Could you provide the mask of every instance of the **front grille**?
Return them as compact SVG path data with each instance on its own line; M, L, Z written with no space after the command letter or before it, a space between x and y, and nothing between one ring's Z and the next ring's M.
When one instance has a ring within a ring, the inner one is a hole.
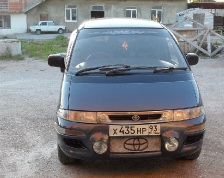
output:
M64 138L63 140L65 144L71 147L82 149L86 149L86 148L81 140L76 139L72 139Z
M201 140L203 138L203 134L199 134L199 135L188 136L186 139L185 144L186 145L192 144L197 142Z
M118 120L123 120L125 121L134 120L132 119L133 115L109 115L110 120L114 121L113 120L117 121ZM162 115L163 114L149 114L147 115L137 115L140 117L140 121L143 120L151 120L160 119Z

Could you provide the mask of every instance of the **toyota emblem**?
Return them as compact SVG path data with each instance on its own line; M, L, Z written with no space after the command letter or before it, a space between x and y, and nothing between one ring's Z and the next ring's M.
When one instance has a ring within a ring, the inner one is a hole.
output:
M124 143L124 148L130 151L144 151L147 147L148 149L148 141L146 139L142 138L133 138L126 140Z
M138 121L140 120L140 116L138 115L134 115L133 117L132 115L132 120L137 122Z

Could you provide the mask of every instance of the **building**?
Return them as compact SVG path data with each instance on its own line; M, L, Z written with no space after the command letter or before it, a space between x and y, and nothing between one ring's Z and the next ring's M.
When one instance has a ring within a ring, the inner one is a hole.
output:
M222 2L223 1L219 1L217 2L196 2L188 3L188 7L189 9L192 8L197 8L206 9L212 13L216 16L224 16L224 10L223 12L224 6L224 1Z
M214 29L221 30L223 31L224 29L224 0L216 0L218 1L207 2L203 1L197 2L188 3L188 9L193 8L200 8L209 12L213 14L214 16Z
M27 32L27 17L26 12L43 2L45 0L1 0L0 3L0 35L5 35L19 33L23 33Z
M173 24L176 20L176 13L187 9L187 0L159 0L161 1L153 0L112 0L108 1L98 0L51 0L45 0L45 2L41 3L33 8L26 11L27 17L27 24L28 26L36 24L39 20L53 20L56 24L65 25L68 31L72 31L77 28L80 23L87 19L93 18L106 17L123 17L140 18L156 20L166 25Z
M184 28L185 30L190 28L199 28L197 24L190 21L184 20L184 17L187 17L196 21L206 26L207 28L212 29L213 29L214 21L214 15L211 13L203 9L197 8L191 8L193 9L188 9L184 11L180 12L177 13L177 21L179 22L183 21L183 22L179 24L179 28Z

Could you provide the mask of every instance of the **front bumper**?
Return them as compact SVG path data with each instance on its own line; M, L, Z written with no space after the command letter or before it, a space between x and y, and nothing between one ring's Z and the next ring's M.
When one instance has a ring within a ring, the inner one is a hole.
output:
M198 151L202 147L205 130L205 123L206 119L205 114L199 117L194 119L176 122L172 122L160 123L161 134L158 136L149 136L145 137L141 136L130 136L126 137L127 139L136 138L148 139L153 137L160 140L159 150L136 152L111 152L110 147L110 143L112 139L109 135L109 125L105 124L88 124L72 122L57 117L55 124L56 129L58 138L58 143L63 152L67 155L74 158L79 159L102 159L125 158L145 158L155 156L161 156L168 157L177 158L192 154ZM107 151L103 154L98 154L93 150L93 146L96 141L102 141L101 140L107 143L108 147ZM165 145L166 140L172 137L177 138L179 145L176 150L171 152L166 150Z

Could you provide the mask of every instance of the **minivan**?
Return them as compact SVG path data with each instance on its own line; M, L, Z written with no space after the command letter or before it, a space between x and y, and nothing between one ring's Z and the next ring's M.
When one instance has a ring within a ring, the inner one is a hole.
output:
M178 159L194 160L199 157L202 147L205 128L206 117L200 93L190 66L197 64L199 60L198 54L190 53L184 54L181 50L175 37L168 28L159 23L141 19L117 18L103 18L85 21L71 34L66 54L61 53L49 55L48 62L49 66L59 67L63 73L59 102L55 119L55 125L58 141L58 158L62 164L76 163L80 160L85 160L147 158L154 156L168 157Z

